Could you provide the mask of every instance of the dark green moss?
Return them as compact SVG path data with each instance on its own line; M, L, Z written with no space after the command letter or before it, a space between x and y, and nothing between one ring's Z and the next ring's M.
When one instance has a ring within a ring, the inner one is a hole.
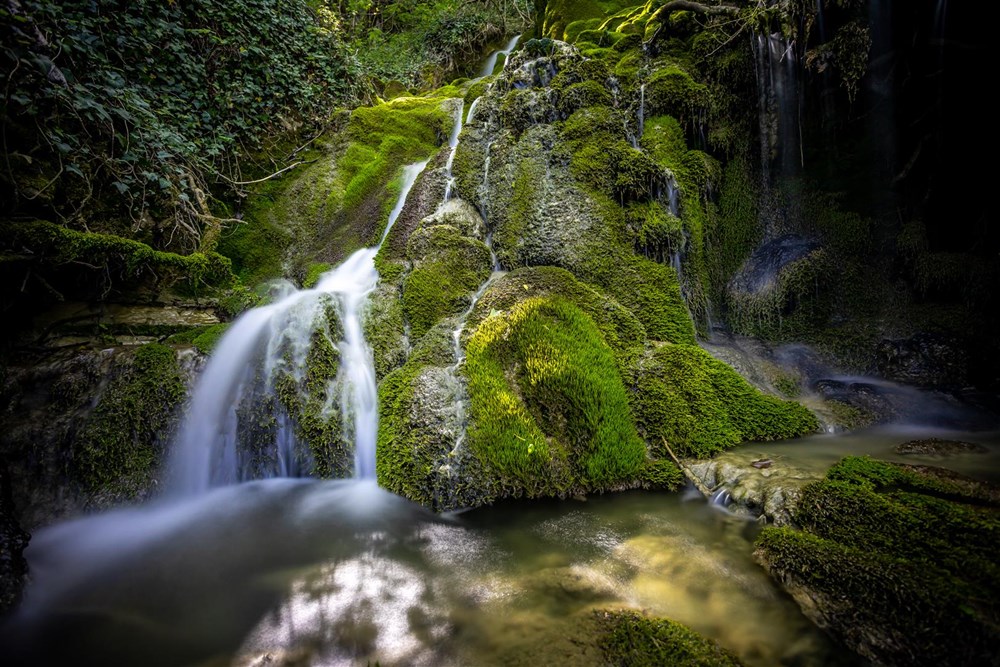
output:
M942 665L986 664L998 641L996 608L990 603L1000 591L1000 573L995 556L1000 543L1000 511L996 493L977 482L940 469L892 464L863 457L848 457L833 467L824 480L805 486L794 518L807 532L766 528L756 543L756 556L774 576L811 600L808 607L821 623L856 650L875 662L889 664Z
M706 457L745 441L791 438L815 431L819 427L815 417L801 405L762 394L729 367L694 345L661 345L638 364L634 374L632 403L639 428L654 452L666 457L667 451L662 451L662 438L679 456Z
M153 277L165 286L182 281L193 287L203 284L221 286L230 284L233 278L230 260L215 252L199 253L183 255L155 250L144 243L108 234L75 231L63 226L43 221L15 222L6 221L2 226L4 242L20 248L25 247L32 249L34 261L46 266L62 265L76 263L83 266L100 267L129 278L144 276Z
M92 491L103 491L126 497L132 497L148 489L160 457L160 446L173 415L185 396L185 389L173 350L156 342L138 348L134 354L121 360L92 413L87 418L74 445L74 466L84 484Z
M341 337L335 314L327 312L325 321L314 329L306 358L304 375L299 379L289 372L281 373L275 387L278 401L292 419L297 437L308 446L312 474L319 477L334 478L350 476L353 471L353 449L348 443L354 441L350 434L345 434L339 404L340 384L336 381L340 367L340 353L334 341ZM303 460L307 453L301 452Z
M731 654L717 644L679 623L668 619L651 617L637 612L624 611L596 611L595 615L601 632L598 643L608 664L623 667L659 667L669 665L673 667L738 667L741 663Z
M996 621L987 598L972 595L944 571L931 564L916 564L881 552L865 551L793 529L766 527L757 538L755 555L774 577L802 595L808 596L813 618L835 636L876 663L923 666L989 664L995 655L997 640Z

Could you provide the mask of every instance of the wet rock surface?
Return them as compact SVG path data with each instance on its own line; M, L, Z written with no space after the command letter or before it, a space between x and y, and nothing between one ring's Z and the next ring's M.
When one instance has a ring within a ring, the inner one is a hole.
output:
M727 452L711 460L690 462L687 467L714 493L712 501L725 507L733 513L761 520L774 525L783 526L792 524L795 510L802 488L807 484L820 478L819 474L796 467L784 462L779 458L764 458L755 453L741 450Z

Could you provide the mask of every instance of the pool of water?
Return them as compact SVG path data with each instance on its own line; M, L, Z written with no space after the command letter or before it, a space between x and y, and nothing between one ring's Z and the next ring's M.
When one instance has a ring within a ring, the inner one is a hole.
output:
M275 479L225 487L188 500L124 509L45 528L34 535L27 554L33 575L21 609L1 630L2 653L11 664L294 665L380 664L385 665L474 665L603 664L594 642L594 610L628 607L675 619L719 641L749 665L852 665L752 561L752 546L758 523L734 517L690 494L633 492L562 501L510 502L442 518L366 482ZM899 460L938 463L996 481L1000 448L996 434L934 434L985 444L990 452L932 461L893 455L892 447L914 436L912 430L884 429L874 432L744 446L744 450L821 471L846 453L865 453Z

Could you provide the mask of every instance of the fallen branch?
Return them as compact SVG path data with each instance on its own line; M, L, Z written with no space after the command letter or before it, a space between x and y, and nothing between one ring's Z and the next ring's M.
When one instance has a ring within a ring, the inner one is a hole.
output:
M684 465L674 453L668 444L665 438L661 436L664 445L669 455L685 475L693 484L696 488L706 499L710 499L712 495L712 491L692 472L688 466Z
M242 186L260 183L274 178L298 166L312 162L317 160L311 160L309 161L298 161L291 164L274 173L259 179L248 181L234 181L220 173L220 176L234 186Z

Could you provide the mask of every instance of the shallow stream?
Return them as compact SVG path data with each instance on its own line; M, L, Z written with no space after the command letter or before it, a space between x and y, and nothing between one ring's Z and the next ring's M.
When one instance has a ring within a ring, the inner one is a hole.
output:
M602 664L593 642L593 609L633 607L678 620L721 642L750 665L826 665L851 664L752 561L752 543L759 525L733 516L688 493L627 492L578 500L517 502L441 517L377 488L372 482L272 479L219 488L186 500L123 510L57 525L37 532L27 553L34 576L22 609L4 631L5 654L28 664L258 665L269 664L495 665ZM919 433L897 429L842 436L821 436L785 443L746 445L747 452L819 471L848 452L893 457L891 447ZM943 463L983 477L997 479L1000 441L996 435L950 434L989 447L990 453L962 455Z

